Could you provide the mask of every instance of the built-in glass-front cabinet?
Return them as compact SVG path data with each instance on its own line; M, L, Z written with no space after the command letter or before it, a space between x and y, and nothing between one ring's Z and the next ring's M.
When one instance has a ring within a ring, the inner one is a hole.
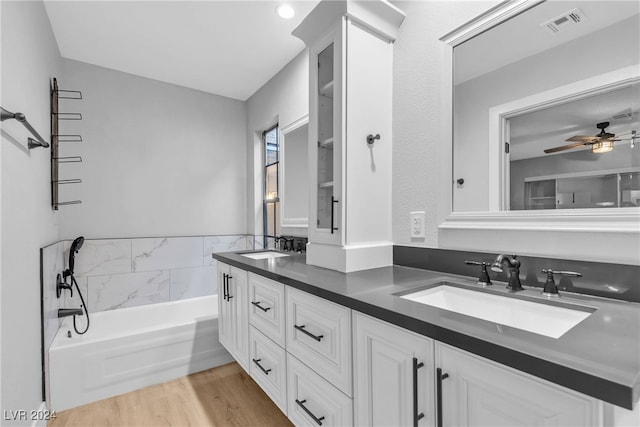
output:
M639 412L603 412L603 402L400 327L272 280L219 262L220 298L220 341L240 364L295 425L350 426L407 426L430 427L437 426L505 425L624 426Z
M315 224L311 224L315 235L324 241L339 242L340 219L341 215L337 206L341 199L340 174L340 137L334 133L334 114L336 110L334 103L339 101L339 97L334 96L336 71L335 67L341 59L334 60L335 43L332 37L327 46L326 40L318 45L318 50L315 55L317 67L317 72L315 88L315 100L316 110L314 114L315 118L314 135L317 142L317 147L311 155L317 157L311 164L316 167L315 174L317 178L315 182L317 197L312 201L315 205Z
M391 208L392 125L393 43L398 28L405 15L388 1L353 2L331 1L320 3L294 31L294 35L302 39L309 49L309 220L307 258L309 264L346 272L391 265L393 247Z

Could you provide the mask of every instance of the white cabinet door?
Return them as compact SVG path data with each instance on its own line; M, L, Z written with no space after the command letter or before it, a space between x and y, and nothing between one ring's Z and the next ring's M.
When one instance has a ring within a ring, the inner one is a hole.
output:
M238 268L219 263L218 267L219 301L219 317L220 341L239 364L248 372L249 368L248 362L249 354L247 292L247 272Z
M353 426L353 418L352 400L304 364L291 355L287 353L288 375L288 383L287 387L288 399L288 418L297 426L320 426L324 427L335 426Z
M600 405L597 400L466 352L443 344L437 343L436 348L436 365L446 378L442 380L442 426L465 426L595 426L599 424Z
M354 312L353 319L354 349L354 424L360 426L433 426L435 421L434 401L433 348L432 340L371 317Z
M231 341L233 336L232 328L231 308L226 299L227 293L227 279L230 273L230 266L224 263L218 262L217 269L218 301L218 313L219 341L233 356Z
M343 101L343 48L344 20L341 20L335 30L327 34L309 47L310 75L310 95L309 144L309 160L310 186L309 239L314 242L341 244L344 233L342 225L342 214L344 207L342 196L342 164L343 150L342 139Z
M293 288L288 287L286 291L287 305L287 316L286 347L287 351L295 356L328 381L348 395L352 396L351 310L345 307Z

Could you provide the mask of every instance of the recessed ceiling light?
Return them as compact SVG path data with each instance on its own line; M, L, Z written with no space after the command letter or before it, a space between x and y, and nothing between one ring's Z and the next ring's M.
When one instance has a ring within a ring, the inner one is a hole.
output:
M276 11L279 16L284 19L288 19L292 18L295 14L293 7L287 4L282 4L276 8Z

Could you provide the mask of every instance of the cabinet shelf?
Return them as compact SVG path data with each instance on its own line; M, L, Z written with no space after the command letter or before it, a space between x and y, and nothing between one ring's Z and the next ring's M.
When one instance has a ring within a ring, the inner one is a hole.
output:
M325 182L320 182L318 185L319 188L330 188L334 186L334 182L332 181L329 181Z
M318 142L318 146L322 148L328 148L333 147L334 142L334 138L332 137L330 137Z
M332 80L321 87L319 91L320 95L329 98L333 98L333 95L334 81Z

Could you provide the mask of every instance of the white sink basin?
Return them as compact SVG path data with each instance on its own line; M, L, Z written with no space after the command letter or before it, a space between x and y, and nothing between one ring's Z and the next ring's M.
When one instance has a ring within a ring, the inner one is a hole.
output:
M267 251L263 251L265 252L258 252L245 254L241 254L242 256L253 259L257 260L262 259L270 259L289 256L288 254L284 254L279 252Z
M581 310L539 303L446 285L442 284L428 289L400 296L401 298L455 312L480 319L505 325L553 338L558 338L589 316L595 310L589 307L585 307Z

